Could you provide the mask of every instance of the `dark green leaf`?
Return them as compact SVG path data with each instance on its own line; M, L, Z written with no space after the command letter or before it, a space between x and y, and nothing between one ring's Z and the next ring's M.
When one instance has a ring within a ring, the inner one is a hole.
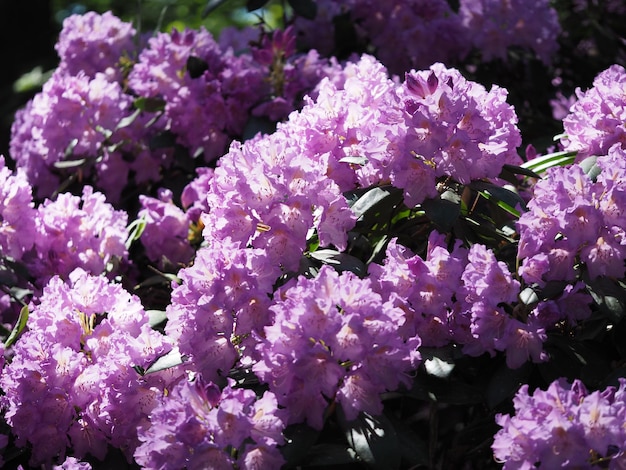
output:
M205 6L203 10L201 15L203 19L205 18L216 9L221 5L227 1L228 0L209 0Z
M522 384L527 383L527 380L532 370L532 365L528 362L516 369L510 369L503 363L492 376L487 386L486 393L486 400L489 407L494 408L505 401L510 399L517 391Z
M116 131L117 130L130 126L142 112L140 109L136 109L131 115L127 116L119 121L116 127Z
M250 12L261 8L265 6L269 1L270 0L247 0L246 3L246 8L248 12Z
M483 389L479 387L469 384L457 379L442 379L429 375L421 374L415 382L408 395L419 400L428 401L432 401L443 404L462 405L475 404L484 402L485 398Z
M276 131L276 123L272 121L266 117L262 117L250 116L247 121L245 127L243 131L242 136L243 141L249 140L254 137L259 133L266 135L271 134Z
M400 447L402 460L407 468L412 468L425 467L429 465L428 447L421 437L414 432L407 424L390 414L389 418L393 425L397 434Z
M168 131L164 131L150 138L149 143L149 148L152 150L163 148L174 147L176 144L176 135Z
M310 257L319 261L325 264L332 265L338 272L346 271L350 271L361 277L365 276L367 269L366 265L359 259L353 256L335 250L327 249L321 249L323 250L318 250L309 254Z
M518 194L503 187L484 181L473 181L469 186L470 188L479 192L488 199L494 202L511 214L511 209L515 212L511 215L520 215L516 207L521 207L522 210L526 211L526 204L522 197ZM505 206L498 204L498 202L503 202Z
M181 354L177 348L175 348L166 354L160 357L155 361L145 370L144 375L146 375L171 368L179 365L184 363L186 358Z
M28 306L24 305L20 311L16 324L8 337L5 342L4 347L9 348L13 344L14 344L21 334L26 326L28 319L29 315L29 311Z
M65 169L76 168L84 165L87 161L87 159L83 158L82 159L72 160L68 160L58 161L54 163L54 167L60 169Z
M595 302L604 313L614 322L619 322L622 318L626 316L626 291L622 286L612 279L604 277L599 277L592 280L586 279L589 291Z
M291 6L296 14L306 19L312 20L316 18L317 12L317 4L312 0L288 0L289 5Z
M312 456L308 455L310 450L317 440L321 432L316 430L305 424L294 424L287 427L283 432L286 444L281 448L281 452L286 461L288 466L295 466L306 462L308 464Z
M337 413L339 423L345 434L349 444L361 459L373 469L390 470L399 468L401 462L400 446L397 434L390 420L385 415L375 416L363 412L354 420L348 422L342 409L338 406Z
M354 450L344 445L334 444L320 444L312 447L308 454L306 456L305 465L301 468L314 467L329 467L336 468L341 465L349 465L358 462L358 457Z
M164 111L166 103L164 99L154 97L150 98L144 97L140 97L135 100L133 104L136 109L147 112L153 112Z
M456 222L460 214L460 204L449 200L438 197L439 198L430 199L426 200L422 205L427 217L437 226L440 231L445 232L449 232Z
M196 56L190 55L187 60L186 65L187 71L190 77L194 79L201 77L204 73L204 72L208 70L208 63L202 59Z
M504 165L503 166L503 170L508 171L511 173L536 178L542 178L538 174L531 170L530 169L519 166L509 165L511 164L506 164Z

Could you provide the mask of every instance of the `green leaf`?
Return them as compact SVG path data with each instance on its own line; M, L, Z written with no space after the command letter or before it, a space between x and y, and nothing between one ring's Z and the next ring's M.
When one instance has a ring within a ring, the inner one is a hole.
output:
M203 19L205 18L211 13L228 0L209 0L205 6L202 12L201 16Z
M296 14L306 19L312 20L316 18L317 12L317 4L312 0L288 0L289 5L291 6Z
M166 354L160 357L155 361L145 370L144 375L146 375L160 371L175 367L184 363L187 358L179 352L178 348L175 348Z
M347 156L342 158L338 161L341 163L345 163L357 165L361 165L362 166L367 164L369 160L365 157L361 156Z
M604 277L599 277L592 280L585 279L589 292L601 311L607 315L612 321L616 323L622 320L626 315L626 290L618 283L612 279ZM583 277L588 278L587 273Z
M460 214L460 204L446 198L439 197L431 199L428 199L421 204L429 220L431 220L441 232L449 232L456 222Z
M385 415L375 416L362 412L355 420L347 421L343 411L339 405L337 412L339 423L344 432L350 446L362 460L373 469L388 470L399 469L401 462L400 446L397 434L390 420Z
M540 178L540 175L539 175L535 172L527 168L521 167L523 166L517 166L508 164L504 164L502 169L511 173L536 178Z
M21 308L16 324L11 332L11 333L4 343L4 347L8 348L15 343L23 331L26 326L28 320L29 314L29 309L26 305Z
M590 156L581 161L580 165L583 170L594 183L601 172L601 168L597 164L597 156Z
M244 141L249 140L254 137L259 133L266 135L271 134L276 131L276 123L265 117L250 116L247 121L242 134L242 140Z
M60 169L65 169L76 168L82 166L87 162L87 158L80 158L82 159L72 160L68 160L58 161L53 164L54 167Z
M396 207L402 202L403 196L402 190L391 186L385 186L383 187L375 187L366 190L363 194L359 196L360 192L355 192L346 194L347 201L353 201L351 205L351 209L360 220L360 222L380 223L380 219L383 214L391 216Z
M265 6L269 1L270 0L247 0L246 3L246 8L248 12L252 12L253 11L261 8Z
M186 64L186 68L189 75L192 79L200 78L209 67L207 62L200 58L196 56L190 55L187 60Z
M303 468L314 467L314 468L325 467L337 468L337 466L354 464L359 461L358 457L354 450L345 445L325 443L324 444L314 445L306 456L305 465L300 466Z
M577 152L573 151L561 151L537 157L521 165L521 168L528 169L538 174L544 173L549 168L557 166L565 166L574 162Z
M345 253L330 249L322 249L308 254L310 257L319 261L325 264L332 265L338 272L346 271L350 271L363 278L367 272L367 267L360 259Z
M155 112L164 111L166 103L164 99L153 97L140 97L135 100L133 104L136 109L147 112Z
M287 466L292 467L304 463L309 463L312 456L308 453L317 440L321 432L316 430L305 424L294 424L287 427L283 433L286 443L281 449L281 453L287 462Z
M167 320L167 315L165 311L159 310L147 310L146 312L149 318L149 325L153 328L163 323Z
M137 219L130 223L127 229L128 235L127 239L125 243L126 249L129 249L133 242L139 240L147 224L145 218L141 217L141 218Z
M406 468L412 468L427 467L429 463L428 448L426 442L406 424L401 420L391 415L389 417L396 431L400 445L402 461L406 466Z
M532 364L527 362L517 369L509 369L506 364L502 364L491 377L487 386L486 393L486 401L489 407L493 409L498 405L510 399L517 391L522 384L527 383L527 380L532 370Z
M487 199L492 202L505 211L515 217L520 217L520 212L515 208L519 206L525 211L527 210L525 202L521 196L513 191L503 187L484 181L473 181L469 186Z
M142 112L140 109L136 109L131 115L127 116L120 120L115 129L116 130L117 130L130 126L137 118L141 113Z

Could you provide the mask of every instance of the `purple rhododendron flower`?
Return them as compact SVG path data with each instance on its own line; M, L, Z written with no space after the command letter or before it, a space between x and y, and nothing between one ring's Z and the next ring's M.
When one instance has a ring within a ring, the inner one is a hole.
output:
M542 62L549 65L558 49L557 39L561 31L557 12L551 5L549 0L461 0L459 11L460 20L466 30L466 35L476 49L480 51L484 60L488 61L496 58L505 60L507 56L507 49L512 46L517 46L532 50Z
M71 271L79 267L96 276L115 266L107 266L125 259L128 255L125 243L128 236L127 226L127 212L115 210L106 200L103 194L96 192L89 186L85 186L81 197L66 193L60 194L55 201L47 200L38 207L35 226L36 234L34 249L23 259L38 281L39 285L45 284L49 278L56 274L66 279Z
M121 449L130 458L138 442L136 428L147 416L172 375L173 371L140 376L133 367L146 367L170 348L165 337L149 327L148 317L138 299L103 277L93 277L80 268L70 274L67 283L55 275L45 287L39 304L32 308L27 330L14 347L12 360L5 366L0 382L3 392L2 403L6 410L6 420L11 425L18 446L32 445L31 465L50 463L57 458L63 462L67 448L72 448L75 457L80 458L90 454L102 460L109 444Z
M618 143L622 148L626 148L626 100L623 93L626 88L626 70L621 65L614 65L601 73L594 79L593 87L585 92L579 89L576 90L577 101L570 108L570 112L563 120L565 136L562 140L565 150L578 151L577 162L591 155L607 155L609 148Z
M32 190L23 171L13 172L5 166L4 157L0 155L0 256L8 256L20 261L23 254L31 248L35 240L36 231L35 224L35 217L36 213L32 198Z
M276 396L279 404L287 410L290 424L305 421L317 430L323 428L323 416L329 400L335 400L342 406L348 420L354 419L362 410L376 415L383 410L379 395L386 390L394 390L408 379L406 372L415 368L420 358L417 349L421 343L418 337L403 339L396 333L405 320L402 310L384 305L381 296L373 291L369 281L360 279L350 272L339 274L328 266L323 266L314 279L299 278L283 288L275 295L276 301L271 307L274 317L272 324L266 327L264 337L256 348L260 359L252 368Z
M575 380L571 385L563 379L551 383L547 390L537 389L529 394L528 385L522 385L513 401L515 411L513 415L496 415L496 423L503 428L496 433L492 447L496 459L504 465L504 469L545 467L550 468L604 468L619 469L626 463L626 431L623 425L626 418L626 380L620 379L619 388L609 387L603 391L588 392L580 380Z
M579 270L576 259L580 258L592 279L601 276L620 278L624 276L626 253L626 213L623 208L626 195L626 154L619 144L615 144L606 156L598 157L596 163L601 170L595 182L588 177L581 166L576 164L566 168L549 168L545 178L536 183L532 200L528 204L529 211L523 214L517 223L520 234L518 257L523 260L519 272L527 282L535 282L542 285L551 280L574 280Z
M497 178L504 164L520 164L521 160L516 150L521 143L521 135L516 125L517 119L513 107L506 102L507 91L494 85L489 92L480 84L466 80L457 69L448 69L438 62L428 70L407 73L405 82L398 92L403 105L408 132L406 150L428 165L434 167L436 176L449 176L464 185L475 179Z
M191 380L181 380L166 397L162 398L151 414L150 423L139 428L139 439L143 442L134 453L136 461L145 469L177 470L181 468L244 469L279 469L285 462L277 448L284 440L282 433L284 426L282 415L275 398L271 392L266 392L258 399L252 390L236 389L228 386L220 392L219 388L211 382L206 382L199 376Z
M131 23L124 22L109 12L101 14L94 12L87 12L82 15L71 15L65 19L55 48L61 60L58 68L70 75L77 75L81 72L92 78L99 72L106 72L117 79L121 78L120 59L126 55L130 57L135 48L133 41L136 32Z

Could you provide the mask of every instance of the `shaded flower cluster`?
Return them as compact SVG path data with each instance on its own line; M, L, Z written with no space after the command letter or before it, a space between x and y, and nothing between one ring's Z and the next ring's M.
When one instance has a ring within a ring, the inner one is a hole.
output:
M624 95L626 88L626 70L621 65L614 65L599 74L594 80L592 88L583 92L580 88L576 90L577 101L570 108L570 112L563 120L565 136L562 140L565 150L578 152L577 160L580 161L590 155L606 155L613 145L619 144L622 148L626 148L626 102Z
M282 411L278 409L276 399L270 391L258 398L253 391L227 386L222 390L212 383L204 381L200 375L189 380L183 379L173 389L167 398L163 398L151 412L151 424L139 428L139 439L143 442L135 451L135 460L145 469L175 470L185 468L197 468L257 470L279 468L286 462L276 447L284 442L282 434L284 427Z
M497 415L496 423L503 428L495 435L493 446L495 458L504 464L503 469L544 467L549 468L622 468L626 461L626 431L623 425L626 418L626 380L620 379L619 387L609 387L602 391L589 392L579 379L570 384L562 379L550 384L546 391L538 389L530 394L528 385L522 385L513 400L515 411L513 415Z
M528 206L529 210L521 216L518 222L520 237L518 256L522 261L520 273L527 282L543 285L548 281L557 280L573 281L581 276L581 262L592 279L602 275L621 279L625 272L626 246L624 205L626 194L626 153L617 143L610 148L606 156L598 157L595 165L600 171L594 181L585 171L581 164L550 169L544 178L534 186L533 197Z

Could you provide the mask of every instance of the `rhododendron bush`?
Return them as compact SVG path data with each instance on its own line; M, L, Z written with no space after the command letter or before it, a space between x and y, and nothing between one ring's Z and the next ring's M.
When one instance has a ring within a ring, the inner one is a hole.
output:
M285 3L284 27L272 30L265 24L215 35L203 28L142 33L110 12L69 16L56 43L60 63L43 87L14 117L9 155L0 157L0 303L2 343L0 457L5 468L277 469L282 468L626 468L626 132L626 73L623 53L566 97L561 86L576 75L560 57L559 41L581 40L562 29L573 15L626 15L619 2L576 2L573 11L545 0L523 1L460 0L329 1L293 0ZM546 91L523 101L513 79L502 85L496 80L517 67L552 75L552 116L531 107ZM560 131L538 137L536 123L551 120ZM252 11L268 2L247 2ZM209 1L206 12L223 5Z

